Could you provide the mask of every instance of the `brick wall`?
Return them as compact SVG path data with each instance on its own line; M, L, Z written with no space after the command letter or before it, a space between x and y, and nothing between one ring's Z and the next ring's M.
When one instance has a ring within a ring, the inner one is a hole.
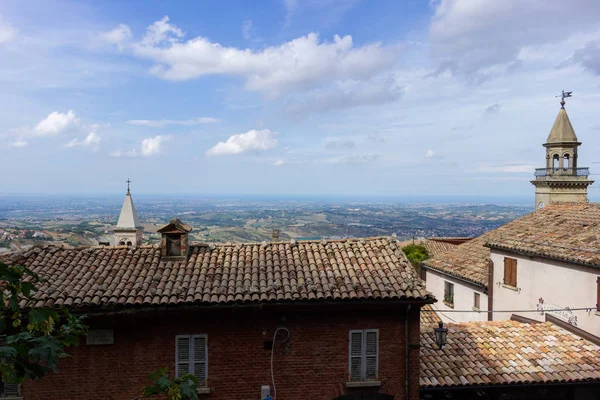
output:
M265 384L271 386L270 365L271 350L264 350L264 341L270 341L280 318L285 315L284 326L290 330L291 337L285 348L277 344L275 348L274 365L277 398L281 400L308 399L332 399L341 395L361 391L374 391L394 395L396 399L404 399L405 344L404 339L404 308L383 310L359 309L355 307L351 310L321 306L306 310L228 309L165 310L89 319L90 328L99 329L114 328L114 345L88 346L84 343L70 351L71 358L61 361L58 373L23 385L24 400L46 399L127 400L136 398L147 383L146 376L159 368L167 367L174 373L175 347L175 336L181 334L208 334L208 385L212 394L200 395L200 399L260 399L260 387ZM379 372L380 388L347 389L348 373L348 335L350 329L379 329ZM418 400L419 351L410 350L409 368L410 372L411 400ZM410 343L419 343L419 316L416 307L409 315Z

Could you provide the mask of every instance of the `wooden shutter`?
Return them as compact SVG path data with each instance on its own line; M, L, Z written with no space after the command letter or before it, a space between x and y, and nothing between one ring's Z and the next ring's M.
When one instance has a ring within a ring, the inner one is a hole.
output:
M193 372L194 376L198 379L199 386L205 386L207 377L207 335L193 335L193 345L194 365Z
M597 302L596 307L597 305L597 310L600 311L600 277L597 277Z
M511 266L510 259L505 257L504 260L504 284L509 284L510 280L511 272L510 274Z
M179 377L188 373L190 373L190 356L192 352L191 349L191 339L190 335L181 335L176 337L176 376Z
M359 330L351 330L349 337L349 381L358 381L363 380L362 368L363 362L363 331Z
M366 380L377 380L378 376L378 330L366 330L364 337L365 343L364 347L365 351L365 376L364 374Z
M515 287L517 286L517 260L515 259L511 259L511 285Z

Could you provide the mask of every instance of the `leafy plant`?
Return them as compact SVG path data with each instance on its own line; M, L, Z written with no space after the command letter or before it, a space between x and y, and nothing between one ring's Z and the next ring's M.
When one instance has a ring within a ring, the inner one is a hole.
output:
M402 250L405 254L408 259L414 264L418 264L425 260L429 258L429 254L427 250L423 245L417 244L411 244L402 248Z
M2 341L0 348L0 390L4 389L5 383L20 383L27 378L40 378L51 371L56 372L59 359L68 357L65 348L77 344L80 337L86 333L87 327L83 322L85 316L77 317L65 309L36 308L32 306L38 283L42 282L41 278L31 270L23 266L10 266L0 262L0 297L0 337Z
M198 380L193 374L185 374L179 377L173 378L169 377L167 368L162 369L158 370L148 376L149 380L153 381L153 384L144 388L143 393L143 397L149 397L157 395L166 395L168 400L198 400L198 395L197 391L198 385Z

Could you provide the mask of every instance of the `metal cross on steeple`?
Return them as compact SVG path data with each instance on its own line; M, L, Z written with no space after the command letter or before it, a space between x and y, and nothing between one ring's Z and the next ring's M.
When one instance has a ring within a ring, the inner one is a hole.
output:
M561 97L561 101L560 103L562 108L564 108L565 102L564 98L572 97L572 91L564 92L566 91L562 90L562 94L559 96L554 96L557 97Z
M130 194L130 184L131 182L129 178L128 178L126 182L128 186L127 189L127 194Z

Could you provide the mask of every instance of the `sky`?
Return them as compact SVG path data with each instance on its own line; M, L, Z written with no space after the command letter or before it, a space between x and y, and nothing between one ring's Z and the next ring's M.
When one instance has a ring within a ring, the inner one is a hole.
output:
M544 165L544 142L560 109L558 94L564 89L574 93L565 106L582 146L579 152L579 164L600 172L600 42L600 2L596 0L387 0L159 1L39 1L3 0L0 4L0 149L4 171L0 178L0 194L123 194L129 177L134 193L174 194L206 194L386 196L419 195L530 196L534 201L533 170ZM600 199L600 192L592 187L589 198Z

